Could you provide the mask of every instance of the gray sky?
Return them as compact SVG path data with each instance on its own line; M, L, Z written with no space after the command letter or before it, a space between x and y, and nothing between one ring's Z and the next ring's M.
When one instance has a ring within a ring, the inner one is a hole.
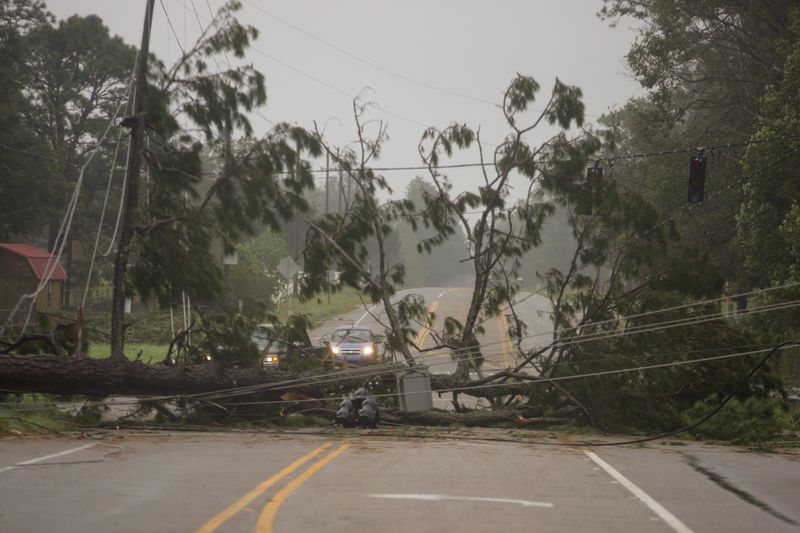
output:
M597 0L499 0L492 2L473 0L324 0L268 1L244 0L239 20L256 27L261 34L246 59L267 76L268 104L261 112L273 122L286 121L307 127L333 117L326 131L336 145L355 139L351 97L360 93L379 104L370 116L388 121L390 137L379 166L420 165L417 147L424 125L443 127L456 120L481 129L483 139L496 144L506 131L500 109L478 100L500 103L504 89L516 73L533 76L541 85L540 100L544 102L556 77L583 90L589 122L610 108L621 105L640 90L627 71L623 57L635 36L627 21L612 29L595 15L603 3ZM179 46L190 46L200 31L192 1L203 25L210 19L209 4L215 11L223 2L218 0L157 0L151 50L169 64L181 54ZM145 0L48 0L48 7L60 18L97 13L114 34L139 46ZM451 172L453 182L467 186L477 183L477 170L462 169ZM386 173L394 189L402 193L415 172ZM555 131L544 127L529 137L532 142L542 142ZM266 132L270 124L255 114L252 119L258 133ZM458 162L477 162L477 151L459 156ZM168 27L162 1L177 35Z

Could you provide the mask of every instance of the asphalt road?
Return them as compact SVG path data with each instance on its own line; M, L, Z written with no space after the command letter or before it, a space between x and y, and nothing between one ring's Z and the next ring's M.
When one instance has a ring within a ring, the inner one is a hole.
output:
M696 444L672 443L641 447L585 448L551 445L560 441L544 433L538 439L545 444L459 439L403 439L364 432L326 435L156 434L121 434L102 439L0 439L0 532L315 532L491 532L578 532L582 531L701 532L787 532L800 530L800 454L762 454ZM505 438L505 432L483 430L471 437Z
M416 339L418 345L425 349L430 349L436 346L436 333L441 331L445 317L451 316L464 323L469 304L472 288L462 287L425 287L400 291L396 298L401 298L411 293L422 296L428 309L436 314L436 319L430 329L419 327ZM508 368L516 363L512 343L507 333L508 325L506 317L512 311L506 309L496 317L488 318L482 325L485 331L483 335L479 336L485 361L483 368L487 372ZM550 309L549 303L544 297L527 293L523 293L518 296L515 310L520 318L528 325L527 338L523 343L523 349L548 341L548 333L551 329L551 324L547 313ZM336 326L352 324L368 326L376 333L382 333L386 322L382 305L370 305L357 308L318 325L311 333L312 341L316 344L322 336L330 333ZM420 360L425 362L433 373L451 373L455 371L456 365L451 356L445 349L422 353Z

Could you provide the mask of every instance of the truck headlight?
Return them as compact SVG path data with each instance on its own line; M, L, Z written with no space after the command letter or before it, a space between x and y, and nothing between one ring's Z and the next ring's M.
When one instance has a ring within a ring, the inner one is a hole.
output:
M339 346L332 346L330 347L333 354L338 354L340 350Z
M370 345L367 345L369 346L364 347L363 351L364 355L370 356L368 355L373 355L374 351L374 346Z

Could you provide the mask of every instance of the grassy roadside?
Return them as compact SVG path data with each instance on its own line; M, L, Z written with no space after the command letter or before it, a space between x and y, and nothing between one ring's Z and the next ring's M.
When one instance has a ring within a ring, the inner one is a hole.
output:
M146 364L154 364L159 363L164 360L169 344L130 343L125 345L125 355L131 360L139 360ZM92 343L89 348L88 357L95 359L103 359L109 357L110 351L110 344L106 343Z
M162 362L168 349L168 339L170 335L169 312L153 311L131 315L132 324L129 334L133 341L125 344L125 354L131 360L138 360L146 364L156 364ZM289 307L290 312L306 314L311 322L315 325L331 317L361 305L361 300L357 291L350 288L331 294L330 304L327 295L320 295L304 302L294 299ZM107 358L110 353L110 344L99 340L90 343L88 356L95 359ZM285 304L277 312L278 319L285 323L288 315Z
M328 294L318 295L304 302L300 302L294 298L288 308L292 313L304 313L315 326L321 322L338 314L349 310L362 304L358 291L351 288L345 288L340 291L330 294L330 303L328 303ZM285 322L288 315L286 304L283 303L276 314L281 321ZM367 301L366 296L364 301Z
M46 396L28 394L20 396L8 394L0 396L0 434L52 434L75 429L75 419L59 411L53 404L52 400Z

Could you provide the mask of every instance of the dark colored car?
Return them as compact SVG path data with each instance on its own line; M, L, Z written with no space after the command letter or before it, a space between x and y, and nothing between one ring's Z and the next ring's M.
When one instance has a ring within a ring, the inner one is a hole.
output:
M275 327L271 324L258 324L251 336L251 341L255 344L259 351L261 358L261 364L265 367L278 365L282 359L286 357L288 351L286 343L277 338Z
M379 341L368 327L358 326L342 326L335 329L329 338L325 339L329 351L336 363L357 366L376 364L378 358L378 347Z

